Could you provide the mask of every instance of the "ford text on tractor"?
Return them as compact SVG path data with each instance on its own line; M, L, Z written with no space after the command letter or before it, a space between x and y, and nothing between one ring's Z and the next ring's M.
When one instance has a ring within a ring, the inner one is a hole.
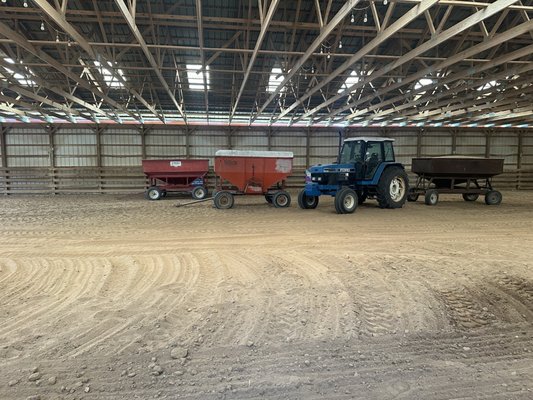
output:
M306 186L299 194L298 203L301 209L313 209L317 207L321 195L333 195L336 212L340 214L353 213L359 204L363 203L366 199L376 199L380 208L401 208L407 199L408 189L408 177L402 164L395 161L393 145L393 139L373 137L357 137L345 139L336 163L328 165L319 165L311 166L306 172Z

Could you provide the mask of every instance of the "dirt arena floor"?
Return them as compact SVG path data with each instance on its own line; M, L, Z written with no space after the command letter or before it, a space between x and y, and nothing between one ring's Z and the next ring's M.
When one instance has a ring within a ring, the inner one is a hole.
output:
M188 201L187 197L171 197L151 203L140 195L27 197L0 198L0 399L293 399L533 399L533 192L504 192L503 205L489 207L481 200L468 204L458 196L443 196L436 208L410 202L402 210L380 210L372 200L350 215L335 215L332 200L325 198L316 210L299 210L295 200L289 209L275 209L260 198L237 198L234 210L216 210L210 202L186 208L173 207L179 201Z

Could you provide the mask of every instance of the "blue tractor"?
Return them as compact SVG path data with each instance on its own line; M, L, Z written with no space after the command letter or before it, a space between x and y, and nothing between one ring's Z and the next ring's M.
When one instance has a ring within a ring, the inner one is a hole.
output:
M374 137L357 137L345 139L336 163L328 165L319 165L311 166L306 172L306 186L299 194L298 203L301 209L313 209L317 207L320 195L333 195L336 212L340 214L353 213L359 204L370 198L376 198L380 208L401 208L407 199L408 191L408 177L402 164L395 161L393 145L394 139Z

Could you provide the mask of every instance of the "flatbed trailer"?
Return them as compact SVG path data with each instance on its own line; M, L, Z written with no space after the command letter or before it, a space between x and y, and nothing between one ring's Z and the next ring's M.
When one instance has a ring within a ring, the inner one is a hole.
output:
M495 159L472 157L448 156L446 157L416 158L412 159L412 172L417 175L416 184L409 189L408 201L416 201L420 195L424 195L426 205L437 205L440 194L461 194L465 201L476 201L480 195L485 195L485 204L490 205L499 205L503 199L501 193L493 189L492 182L493 177L503 172L504 159Z

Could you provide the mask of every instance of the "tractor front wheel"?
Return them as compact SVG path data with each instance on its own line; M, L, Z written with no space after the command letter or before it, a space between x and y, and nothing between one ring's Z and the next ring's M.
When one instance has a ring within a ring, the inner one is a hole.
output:
M357 193L353 190L349 188L342 188L336 193L334 202L336 211L339 214L349 214L355 212L358 204L358 198Z
M383 171L383 172L376 189L378 203L380 208L401 208L404 204L407 198L408 190L408 177L406 173L402 168L396 167L389 167Z
M298 204L301 209L315 209L317 206L319 202L319 197L317 196L308 196L305 192L305 190L303 190L299 192L298 199Z

